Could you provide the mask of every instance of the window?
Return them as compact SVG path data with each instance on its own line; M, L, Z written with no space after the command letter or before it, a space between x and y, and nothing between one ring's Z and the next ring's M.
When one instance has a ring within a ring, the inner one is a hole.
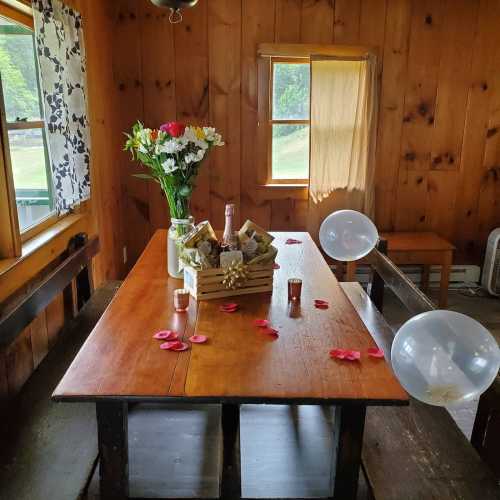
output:
M270 100L269 127L271 135L268 162L268 183L283 183L306 184L309 176L309 136L310 114L310 68L309 59L296 58L292 59L277 57L272 57L270 73Z
M4 17L0 17L0 71L3 99L1 99L3 128L7 129L4 138L8 145L5 149L6 163L11 166L20 232L26 234L31 228L50 216L53 211L52 183L50 165L44 127L45 127L42 102L36 58L33 31Z

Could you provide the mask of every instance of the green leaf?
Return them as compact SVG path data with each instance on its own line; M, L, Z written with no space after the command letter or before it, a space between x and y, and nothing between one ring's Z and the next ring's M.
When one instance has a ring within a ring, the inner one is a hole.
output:
M150 163L150 159L149 156L139 151L136 152L138 160L147 165Z
M184 185L180 187L179 191L179 195L186 198L190 196L191 196L192 190L191 186L187 185Z
M156 182L156 179L152 176L148 174L138 173L140 174L132 174L134 177L142 179L151 180L155 180Z

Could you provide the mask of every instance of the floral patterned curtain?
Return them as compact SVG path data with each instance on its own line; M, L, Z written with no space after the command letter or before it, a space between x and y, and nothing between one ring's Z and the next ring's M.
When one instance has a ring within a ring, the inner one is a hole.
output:
M32 0L35 25L36 42L46 123L46 130L51 161L56 210L58 214L66 213L76 204L90 197L90 175L89 171L90 153L90 138L86 104L85 81L86 64L81 15L58 0Z

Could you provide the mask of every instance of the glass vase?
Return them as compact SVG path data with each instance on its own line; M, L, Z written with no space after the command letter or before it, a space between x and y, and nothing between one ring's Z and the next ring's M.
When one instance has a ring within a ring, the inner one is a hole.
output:
M178 240L189 232L194 228L194 220L192 216L185 219L179 219L171 218L171 225L168 232L167 245L167 256L168 272L171 277L179 279L183 279L183 272L179 267L179 253Z

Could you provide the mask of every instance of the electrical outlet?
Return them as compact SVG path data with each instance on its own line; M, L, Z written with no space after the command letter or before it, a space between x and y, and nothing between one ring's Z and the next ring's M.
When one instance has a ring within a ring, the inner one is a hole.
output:
M128 259L127 252L127 248L125 245L123 248L123 263L126 264Z

